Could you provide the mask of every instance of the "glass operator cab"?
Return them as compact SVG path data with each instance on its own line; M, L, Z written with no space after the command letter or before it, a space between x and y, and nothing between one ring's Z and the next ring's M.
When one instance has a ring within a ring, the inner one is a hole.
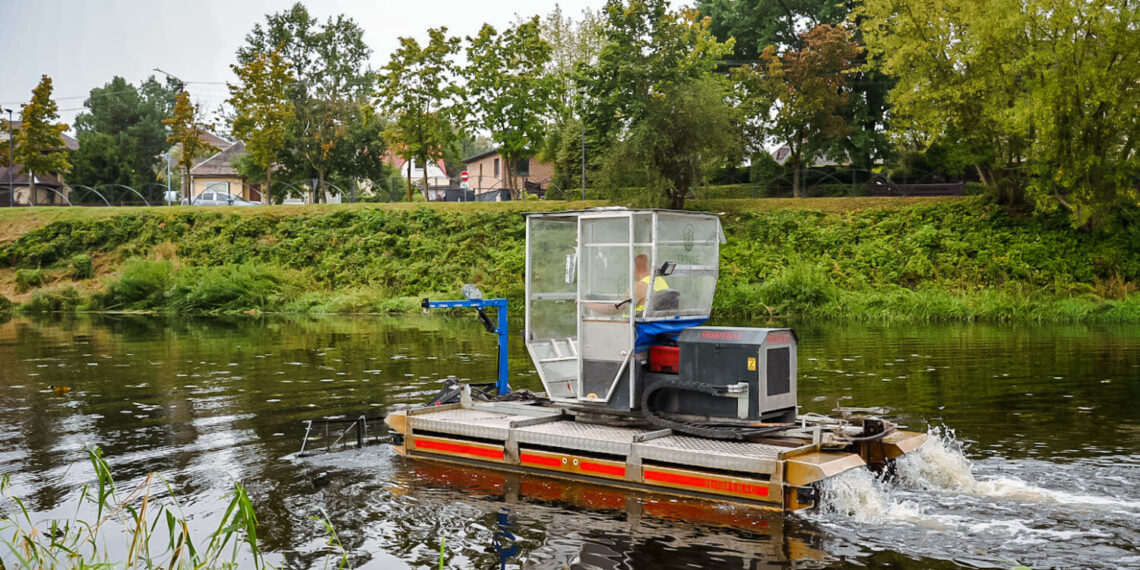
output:
M680 211L604 208L592 210L529 214L527 218L526 261L526 311L525 342L549 397L557 402L604 407L610 410L631 410L638 407L639 382L650 346L670 342L680 330L704 323L710 313L718 275L719 246L723 239L719 218L714 214Z

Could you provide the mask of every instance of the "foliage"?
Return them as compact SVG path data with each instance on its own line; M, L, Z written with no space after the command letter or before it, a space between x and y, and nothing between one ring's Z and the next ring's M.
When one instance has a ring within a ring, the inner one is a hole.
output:
M696 5L701 14L711 19L710 30L719 39L735 38L734 49L735 59L741 62L756 61L767 47L775 45L778 51L802 48L801 36L820 24L837 24L843 22L848 15L845 4L830 0L699 0Z
M155 183L163 155L170 147L162 120L170 114L175 100L175 93L173 84L162 85L152 76L136 87L116 75L105 86L92 89L84 104L88 110L77 115L75 129L81 146L73 156L74 167L69 178L70 183L92 186L107 183L115 183L140 188L147 183Z
M465 100L473 123L477 128L489 130L497 149L506 161L507 187L517 192L516 167L519 161L534 156L541 146L544 133L555 106L558 82L545 71L551 57L551 46L541 36L540 19L536 16L530 20L518 23L501 34L488 24L483 26L476 37L468 37L466 52L468 64L464 71L467 83Z
M235 482L228 506L216 529L208 535L195 537L170 482L157 473L150 473L126 494L122 494L100 449L95 447L86 450L97 481L80 489L72 518L36 521L22 499L10 494L8 474L0 477L0 498L4 500L3 511L11 517L0 517L0 559L13 561L21 568L94 568L98 567L151 568L197 568L236 567L238 559L251 559L255 568L266 566L256 537L257 519L251 502L241 482ZM117 536L124 543L112 549L108 542ZM94 514L91 520L81 518ZM111 556L123 557L112 561Z
M266 174L265 201L272 201L272 168L284 146L286 137L294 117L294 109L286 94L286 89L293 78L289 70L289 64L283 60L278 49L269 54L261 53L255 55L243 65L230 65L241 85L227 84L230 94L229 102L234 108L236 115L232 127L234 136L244 141L249 155Z
M32 100L22 108L20 130L15 133L15 145L13 149L13 162L22 165L21 172L29 173L34 180L35 173L66 173L71 169L62 135L69 125L52 122L59 118L58 107L52 97L52 79L44 74L40 82L33 90Z
M376 150L384 144L375 138L352 140L346 136L352 131L359 135L370 131L351 127L358 121L368 119L369 115L360 112L372 90L374 77L367 63L372 52L363 39L363 31L352 19L342 15L328 18L323 24L311 17L306 7L298 2L286 11L267 16L265 24L256 24L237 53L238 66L245 66L266 54L279 52L297 79L288 85L286 92L295 114L280 160L289 176L295 179L317 179L311 190L313 203L324 199L323 182L332 176L358 177L355 150L365 146Z
M15 281L17 291L24 292L44 284L46 280L46 274L44 270L36 268L37 269L21 269L17 271Z
M1072 229L1063 213L1017 216L979 199L823 198L812 200L727 200L698 202L701 209L721 211L728 244L723 247L715 313L720 316L747 315L802 316L853 319L1106 321L1140 317L1140 229L1087 233ZM0 267L61 269L77 254L126 260L100 299L78 301L107 309L194 312L259 310L340 312L414 310L416 297L452 295L466 282L476 282L488 296L505 296L519 303L523 294L525 212L528 202L498 204L353 206L276 212L254 211L225 214L197 209L132 209L111 217L60 219L0 247ZM177 243L177 263L152 259Z
M668 121L661 121L664 110L680 108L679 100L668 101L669 98L699 97L708 104L727 106L726 102L718 103L711 97L708 79L723 56L732 50L732 41L719 42L708 32L709 20L699 19L693 10L672 11L665 0L608 0L604 12L603 32L605 41L596 64L579 68L585 98L583 116L588 132L597 139L605 154L616 153L606 160L614 165L623 156L650 160L660 154L658 150L631 151L625 144L635 135L643 141L660 139L657 149L674 147L691 155L677 158L677 162L693 164L714 155L720 149L704 148L693 144L692 132L679 132L668 128ZM682 205L689 188L691 169L666 167L652 162L626 165L659 176L661 183L652 184L666 193L668 201L676 207Z
M1135 208L1139 201L1134 185L1140 166L1135 147L1140 131L1136 110L1140 105L1140 90L1134 80L1140 72L1140 13L1135 2L1036 0L1025 2L998 0L982 4L961 0L916 5L888 0L868 0L860 11L872 60L899 82L890 94L897 113L896 134L923 147L948 140L973 160L985 184L999 189L1012 204L1026 188L1041 211L1066 206L1077 226L1109 219L1123 207Z
M618 197L632 188L636 193L625 197L632 203L647 206L666 206L680 209L694 185L702 181L704 173L713 167L726 164L739 155L734 130L733 110L726 104L727 82L712 75L691 82L671 86L650 101L643 119L632 125L626 137L615 144L603 167L600 178L604 185L618 189Z
M45 288L36 290L29 302L20 305L19 309L23 312L37 312L41 313L56 312L69 312L85 308L85 301L73 285L65 284L59 284Z
M182 197L189 197L189 169L193 166L195 158L207 153L218 152L217 148L205 141L202 137L211 127L203 122L200 105L191 103L189 92L183 91L176 95L172 116L162 121L171 130L166 141L180 146L180 152L177 163L183 170L182 176L183 182Z
M0 314L3 314L11 312L13 308L13 304L11 300L4 296L0 294Z
M393 119L385 134L391 148L409 163L413 161L424 166L424 192L427 190L427 165L443 157L446 150L457 137L452 127L452 116L459 111L454 104L461 92L449 75L460 39L448 37L446 27L428 29L429 41L422 47L413 37L400 37L400 47L391 55L378 89L379 103ZM412 200L412 186L408 164L408 201Z
M92 258L88 255L83 253L73 255L70 261L72 277L76 279L88 279L94 276L94 270Z
M801 168L825 150L847 131L847 123L839 112L847 102L844 75L859 51L845 28L823 24L816 27L803 36L803 48L778 54L773 45L764 49L757 65L737 68L733 74L741 87L744 112L748 115L747 120L750 151L761 151L769 137L785 144L789 149L788 161L793 171L793 191L796 198L801 196L799 176Z

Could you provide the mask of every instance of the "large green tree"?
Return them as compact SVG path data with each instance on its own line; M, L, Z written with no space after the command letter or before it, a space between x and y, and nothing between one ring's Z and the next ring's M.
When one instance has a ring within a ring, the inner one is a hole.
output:
M195 158L218 151L216 147L205 141L203 137L210 129L210 125L204 121L200 105L191 102L189 92L183 91L176 95L174 108L171 116L161 121L169 128L168 142L179 146L177 164L182 170L182 197L186 199L190 198L189 178L189 169L193 166Z
M541 37L551 45L551 55L546 74L555 83L554 92L557 98L554 119L549 124L539 154L540 159L554 164L554 175L550 188L562 193L582 185L581 175L584 158L592 160L591 171L597 167L598 137L591 137L590 151L583 153L585 145L581 115L583 98L579 93L578 85L582 80L576 70L595 64L604 44L605 37L602 30L602 14L588 9L583 11L578 19L568 16L557 6L541 20Z
M696 3L700 14L711 18L710 30L720 39L735 38L734 53L724 66L754 65L767 47L774 46L777 53L792 52L803 50L803 36L820 24L839 26L851 21L858 24L860 15L851 11L857 2L829 0L701 0ZM887 158L891 150L890 141L885 132L890 111L886 96L893 82L878 70L865 64L861 53L845 75L846 105L838 112L848 125L844 136L833 141L832 154L848 155L855 166L870 170L877 161ZM863 41L857 24L852 31L852 39L857 43Z
M85 103L87 110L77 116L75 127L81 148L73 155L74 169L70 178L73 183L94 186L105 183L114 183L128 185L142 191L144 186L157 180L164 154L169 148L166 130L162 122L169 114L174 104L176 90L173 82L163 85L152 76L137 87L116 76L104 86L92 89Z
M585 96L584 118L587 129L593 136L601 137L607 154L614 152L633 139L629 133L643 133L637 138L658 137L661 145L694 155L672 159L694 165L705 164L710 154L722 150L681 143L689 135L681 130L670 128L667 121L654 120L662 108L680 108L661 100L693 93L707 93L711 90L700 85L711 76L724 56L732 51L732 41L720 42L708 31L710 20L700 18L694 10L673 11L665 0L609 0L605 6L603 30L605 42L595 65L584 66L579 69ZM704 172L698 172L691 178L657 159L662 156L656 152L623 153L649 162L626 166L615 160L603 160L608 168L638 168L652 174L642 189L651 196L650 201L681 207L692 183L700 179ZM728 102L711 97L701 97L704 104L728 107ZM606 179L617 180L620 176L607 175ZM646 129L658 128L649 135Z
M793 172L793 195L802 196L800 177L802 167L833 146L833 142L847 133L849 127L840 112L847 102L845 75L859 51L845 28L823 24L804 35L801 48L788 50L780 54L773 45L765 49L756 65L737 67L733 73L740 88L743 110L747 113L746 130L753 151L760 149L769 138L789 146L788 158Z
M428 189L427 165L443 157L457 136L454 126L460 118L460 109L456 103L463 91L453 81L454 57L458 50L460 39L447 36L447 27L428 29L429 40L423 47L412 37L400 37L400 46L391 56L380 82L378 92L380 105L383 111L393 118L386 132L390 147L407 161L408 200L412 200L411 161L423 166L423 191Z
M312 17L306 7L298 2L288 10L267 16L264 25L258 23L246 37L246 43L237 52L238 65L246 65L260 54L269 54L277 49L296 77L286 90L295 114L280 161L290 177L316 180L311 189L311 201L323 200L325 193L319 191L327 178L337 175L356 176L351 172L337 172L338 146L348 142L345 136L349 123L359 115L355 111L370 98L375 78L368 65L371 50L364 41L363 30L352 19L342 15L329 18L323 23Z
M29 174L29 179L34 183L36 174L59 173L66 173L72 169L61 134L68 128L67 124L54 122L59 119L57 103L52 99L52 79L44 74L38 85L34 88L31 100L23 108L21 114L21 126L15 135L15 145L13 149L13 162L22 165L21 172ZM34 203L35 192L33 187L28 199Z
M474 128L488 130L498 150L506 162L507 186L515 193L518 189L516 178L518 161L533 157L538 151L556 105L558 81L545 72L551 56L551 46L541 36L540 19L536 16L501 33L485 23L476 37L468 37L466 52L468 64L464 71L466 82L466 104Z
M1076 225L1097 225L1122 209L1140 206L1135 185L1140 169L1136 146L1140 130L1140 3L1135 0L1071 2L1060 0L994 0L982 3L959 0L904 2L897 0L868 0L860 11L868 47L875 62L899 82L890 94L896 111L896 136L928 147L950 140L965 149L986 184L999 190L1012 204L1026 190L1038 209L1068 208Z
M267 54L258 54L243 65L230 65L241 84L227 84L231 95L228 101L235 110L236 115L233 121L233 135L244 141L248 152L266 176L266 184L263 199L266 203L272 203L272 175L273 167L284 147L289 130L295 117L293 104L288 98L286 90L294 78L289 69L289 64L282 59L279 49Z

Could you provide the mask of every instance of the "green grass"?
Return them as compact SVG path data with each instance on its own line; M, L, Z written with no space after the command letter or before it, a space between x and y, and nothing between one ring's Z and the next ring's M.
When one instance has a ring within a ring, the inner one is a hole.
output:
M17 297L26 310L100 309L192 313L259 311L351 313L416 310L420 297L452 298L464 283L477 283L486 294L521 301L523 290L525 211L543 207L573 207L597 204L520 202L513 203L365 205L235 209L175 208L126 209L112 217L76 215L30 231L0 247L0 284L6 271L11 283L27 283L31 298ZM976 198L820 198L696 201L692 207L722 212L726 236L715 313L723 317L784 316L836 319L940 321L1130 321L1136 318L1137 281L1140 276L1140 228L1123 228L1111 233L1085 233L1072 229L1064 216L1016 216ZM84 260L92 261L97 279L82 279ZM78 288L74 296L66 290L69 277Z

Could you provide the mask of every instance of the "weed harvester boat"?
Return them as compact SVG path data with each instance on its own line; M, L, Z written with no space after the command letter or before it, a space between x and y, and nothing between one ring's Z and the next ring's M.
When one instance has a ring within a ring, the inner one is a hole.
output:
M499 379L493 390L451 380L431 405L393 412L386 417L395 451L410 458L468 464L651 491L757 504L787 510L813 507L818 501L817 483L854 468L887 468L891 461L922 446L927 435L903 431L872 409L840 409L837 417L797 413L797 335L789 328L701 327L709 317L718 276L719 246L724 240L718 215L698 212L605 208L527 215L525 344L542 381L545 393L511 392L507 384L505 299L482 299L475 287L465 287L463 301L424 301L424 308L474 307L489 330L500 335ZM485 312L486 308L498 309L497 326Z

